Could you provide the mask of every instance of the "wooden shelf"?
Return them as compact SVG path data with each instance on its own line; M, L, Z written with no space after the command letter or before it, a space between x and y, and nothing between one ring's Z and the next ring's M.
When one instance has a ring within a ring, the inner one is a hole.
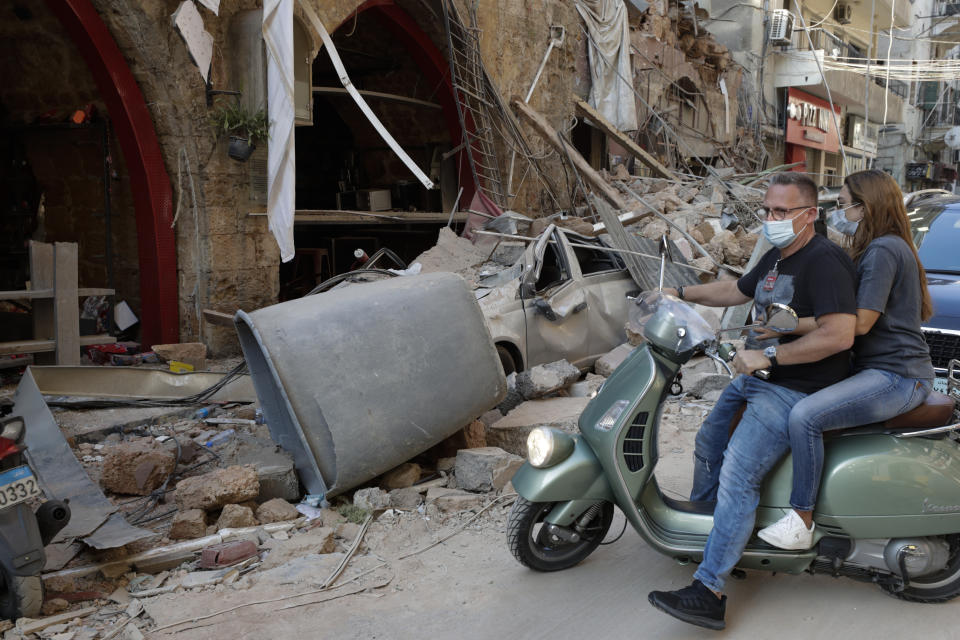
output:
M33 299L54 299L54 289L38 289L36 290L0 291L0 300ZM78 291L78 297L99 296L108 296L115 295L115 290L106 288L80 288Z
M56 350L56 341L52 340L31 340L7 342L0 342L0 355L6 355L32 353L53 352ZM99 334L95 335L80 336L79 341L80 346L88 346L98 344L111 344L116 342L116 338L107 334Z

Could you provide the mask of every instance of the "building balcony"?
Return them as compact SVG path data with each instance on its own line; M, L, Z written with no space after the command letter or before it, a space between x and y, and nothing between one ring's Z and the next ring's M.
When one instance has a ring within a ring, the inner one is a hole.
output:
M877 78L869 83L865 82L864 76L851 71L825 71L825 76L834 104L846 106L848 112L862 116L866 115L864 93L868 94L870 122L882 122L886 101L887 122L901 122L907 86L892 81L889 92L883 85L882 79ZM776 87L797 87L806 92L826 100L828 97L827 90L823 83L817 63L810 51L794 51L774 55L774 82ZM822 58L823 51L816 51L817 56Z

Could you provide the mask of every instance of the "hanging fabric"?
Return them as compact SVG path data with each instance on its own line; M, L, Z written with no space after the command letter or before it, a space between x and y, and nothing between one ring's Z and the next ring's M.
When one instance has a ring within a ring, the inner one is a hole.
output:
M588 45L592 84L589 99L590 104L621 131L632 131L638 128L635 97L631 86L632 72L629 53L630 49L629 30L626 7L623 0L574 0L577 10L586 25L590 38Z

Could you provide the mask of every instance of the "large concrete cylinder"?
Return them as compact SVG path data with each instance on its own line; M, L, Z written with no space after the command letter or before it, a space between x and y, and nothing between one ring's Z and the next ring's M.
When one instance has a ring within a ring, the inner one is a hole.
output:
M272 438L294 457L299 476L309 493L333 496L369 480L407 460L449 436L498 403L506 393L506 384L500 361L472 291L461 277L448 272L355 285L249 312L237 311L235 321L241 344Z

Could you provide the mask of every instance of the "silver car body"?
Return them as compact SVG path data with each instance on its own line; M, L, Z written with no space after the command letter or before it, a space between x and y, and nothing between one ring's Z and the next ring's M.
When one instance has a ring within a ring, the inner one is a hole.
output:
M498 274L487 283L481 282L477 294L490 333L499 348L508 352L519 370L564 358L582 369L590 367L595 360L626 340L627 296L637 294L640 288L633 282L620 259L610 252L571 246L571 242L606 247L599 239L585 237L551 225L533 242L507 274ZM503 277L512 277L504 283Z

